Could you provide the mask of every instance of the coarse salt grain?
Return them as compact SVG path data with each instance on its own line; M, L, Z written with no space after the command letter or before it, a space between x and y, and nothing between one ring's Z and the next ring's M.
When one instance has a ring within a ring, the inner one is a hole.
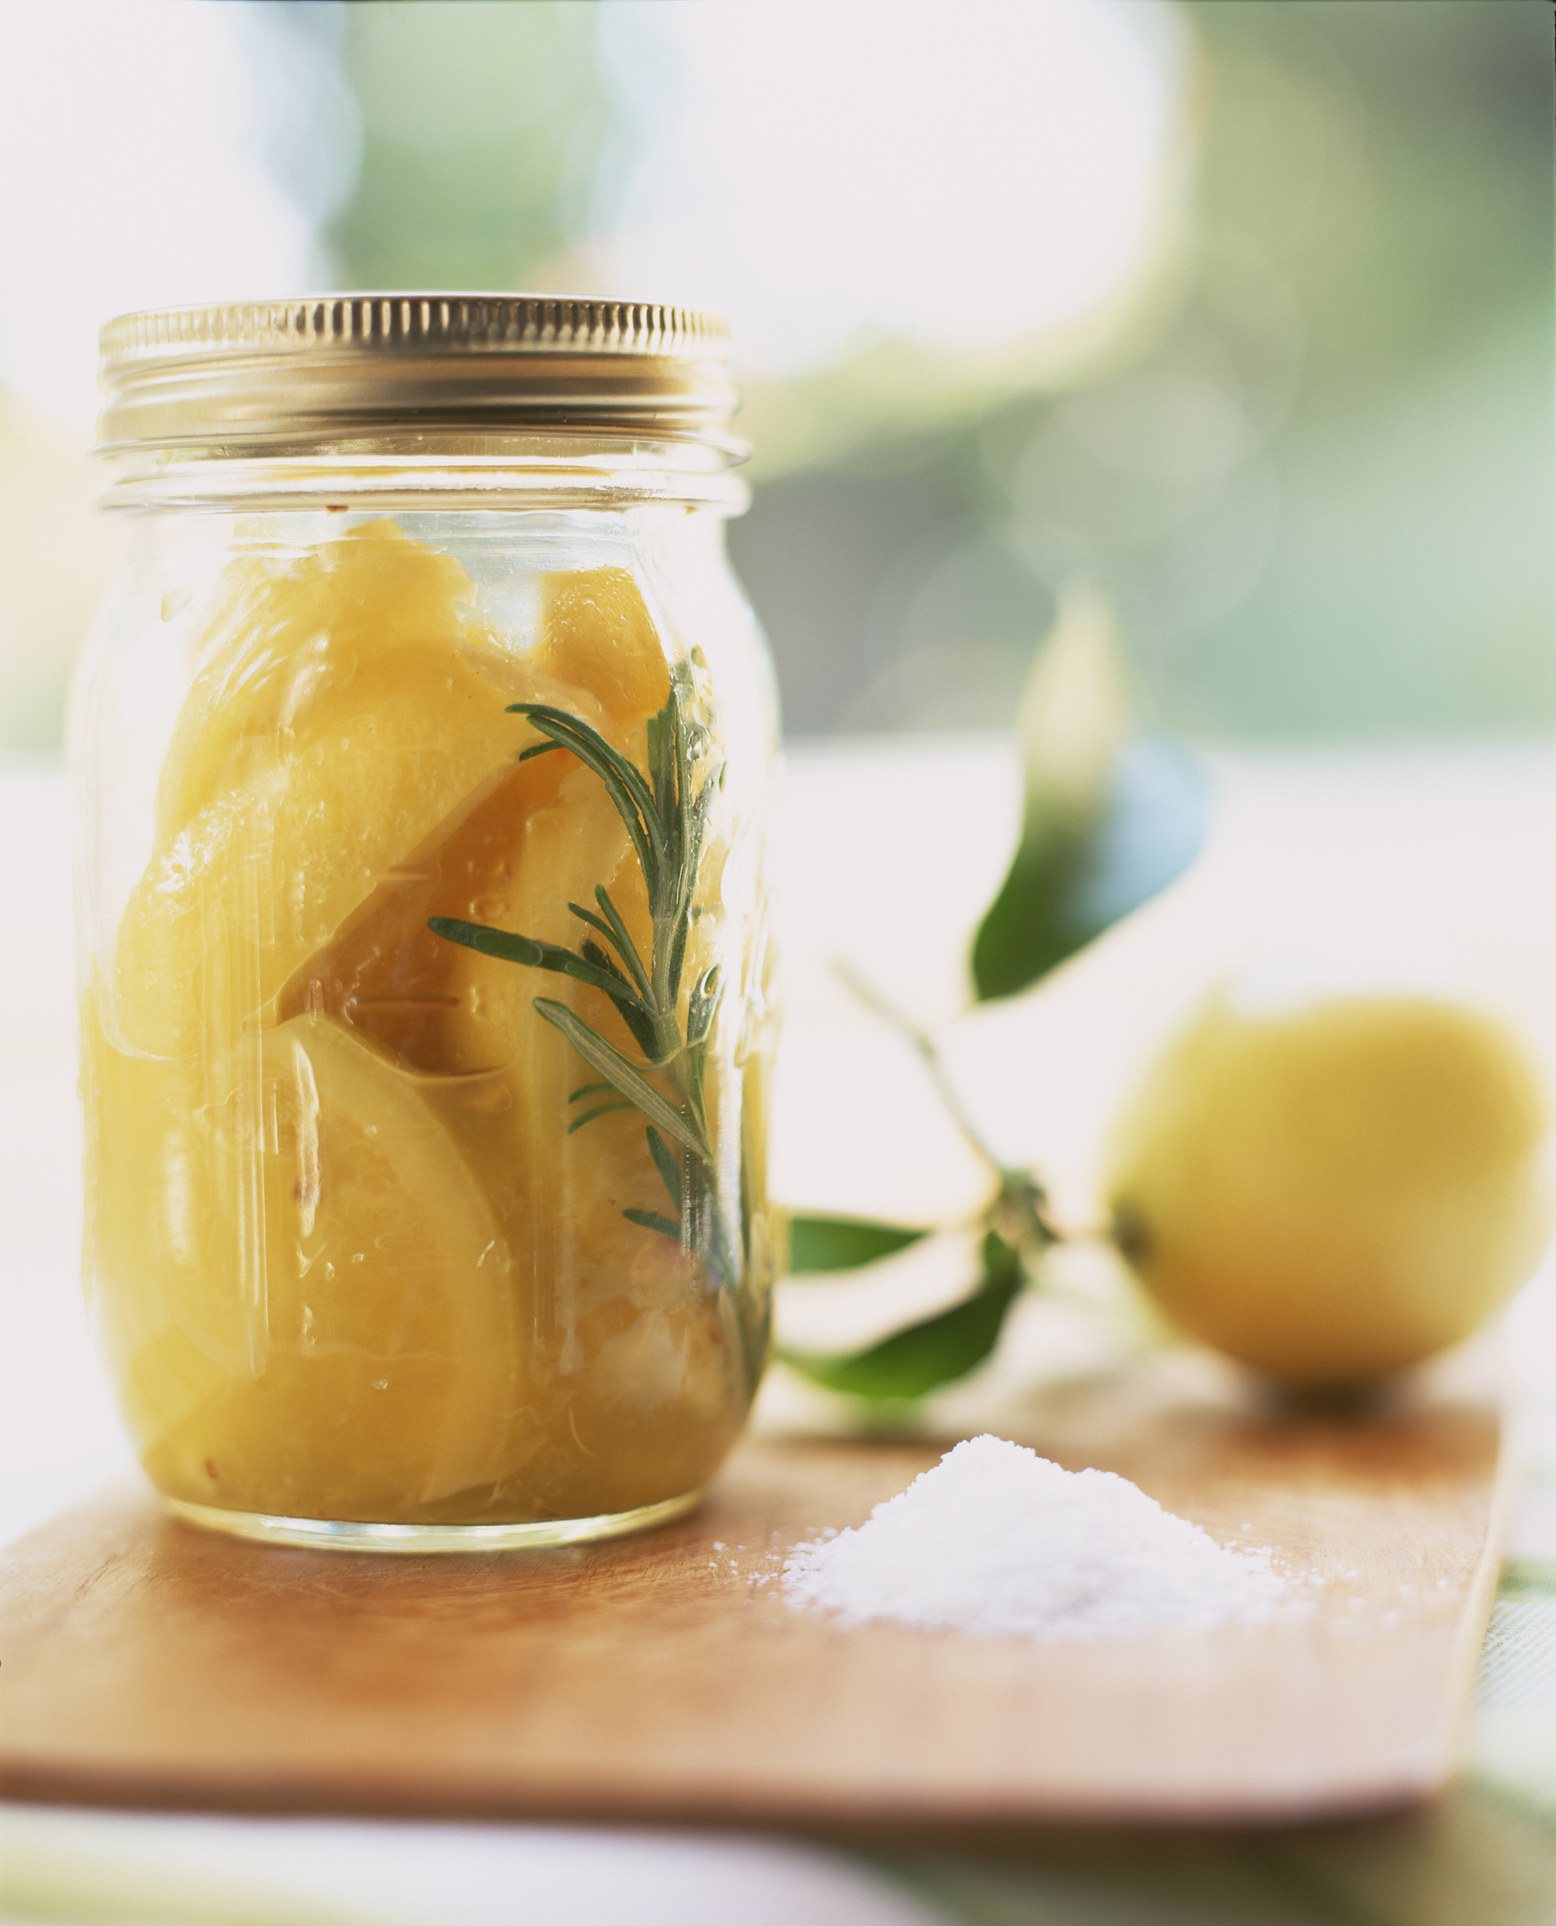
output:
M1199 1527L1164 1510L1130 1481L1098 1469L1072 1473L1011 1442L985 1435L960 1443L900 1494L875 1508L866 1524L796 1546L782 1567L783 1590L791 1606L831 1611L847 1624L881 1620L996 1637L1079 1639L1148 1630L1200 1631L1240 1619L1268 1618L1280 1605L1287 1588L1266 1553L1224 1549Z

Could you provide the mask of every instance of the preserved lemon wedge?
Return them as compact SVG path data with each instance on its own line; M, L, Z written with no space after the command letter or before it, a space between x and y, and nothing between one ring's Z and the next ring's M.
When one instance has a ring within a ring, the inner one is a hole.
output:
M159 806L160 826L153 858L125 907L118 943L118 1028L127 1047L150 1055L185 1056L227 1041L265 1008L304 961L326 943L386 876L456 824L509 771L516 754L503 691L453 650L462 571L450 563L436 578L443 592L443 630L379 647L364 632L364 615L334 570L288 580L284 629L277 615L252 675L234 668L223 706L206 713L215 697L197 683L175 736ZM358 557L376 545L337 544ZM345 606L344 634L331 627Z
M190 1078L181 1068L106 1052L96 1074L125 1097L161 1094L153 1132L120 1117L119 1234L112 1317L148 1471L165 1491L186 1501L291 1515L371 1519L389 1515L435 1517L442 1502L498 1483L506 1413L523 1399L513 1291L503 1245L485 1196L415 1084L328 1018L300 1018L243 1040L206 1086L211 1095L192 1118L180 1109ZM182 1167L182 1263L169 1279L170 1225L143 1212L138 1240L123 1236L126 1200L163 1191L170 1161Z
M191 1413L230 1378L247 1373L251 1362L251 1301L233 1288L234 1259L219 1255L231 1228L218 1220L207 1138L199 1119L210 1092L205 1063L141 1057L113 1045L103 1019L104 986L97 984L82 999L81 1078L86 1135L84 1271L101 1339L122 1392L128 1429L141 1448Z
M638 585L627 570L615 566L553 573L542 579L540 633L529 665L536 680L553 679L572 691L585 690L599 703L609 732L636 730L665 704L670 684L664 650Z
M456 559L405 536L391 521L362 525L339 540L282 563L271 555L248 556L227 571L220 605L205 631L196 668L162 771L157 798L158 840L168 842L216 796L270 770L275 760L274 744L319 731L337 733L358 704L360 678L380 679L388 658L407 648L440 665L475 657L490 669L499 658L494 642L468 613L474 587Z

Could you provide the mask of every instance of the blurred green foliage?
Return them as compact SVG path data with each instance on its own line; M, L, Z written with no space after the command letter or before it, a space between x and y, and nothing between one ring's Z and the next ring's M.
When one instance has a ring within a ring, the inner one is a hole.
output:
M789 727L798 732L1009 725L1025 664L1065 582L1081 573L1113 597L1155 722L1204 740L1295 741L1548 731L1556 720L1556 606L1552 562L1553 69L1546 0L1178 0L1197 45L1196 232L1178 273L1123 343L1063 392L979 376L952 356L889 341L823 375L752 383L754 503L730 543L774 644ZM358 0L349 6L268 0L250 13L324 47L361 119L361 168L324 235L341 286L569 287L588 277L587 233L637 136L600 46L601 9L582 0ZM0 410L0 484L13 475L27 512L0 544L0 629L26 645L0 649L0 745L49 747L60 735L66 661L106 547L88 527L80 490L38 481L76 461L65 441L41 463L33 434ZM46 558L64 548L94 559L66 580ZM283 186L298 157L274 155Z
M1015 994L1037 982L1165 888L1195 859L1207 833L1208 799L1202 773L1176 744L1142 737L1112 610L1088 592L1071 590L1027 677L1018 712L1024 798L1022 829L1010 869L976 932L969 961L976 999L986 1001Z
M1547 728L1556 720L1556 623L1552 571L1552 70L1549 11L1521 0L1195 4L1212 80L1202 170L1206 226L1252 238L1279 267L1303 330L1298 390L1270 445L1281 495L1279 528L1265 573L1236 610L1165 654L1157 670L1162 705L1181 725L1222 734L1391 736Z
M1177 731L1218 741L1376 739L1547 731L1556 720L1556 615L1552 563L1552 71L1549 12L1531 0L1206 0L1187 9L1201 43L1200 234L1179 298L1141 354L1071 394L1004 394L970 417L898 440L881 434L814 469L766 479L731 545L774 639L793 728L990 725L1009 720L1027 654L1061 584L1079 570L1111 590L1158 720Z
M358 288L434 287L481 290L541 285L587 200L606 123L606 103L594 56L594 8L577 4L491 4L468 0L428 6L420 0L369 0L346 8L342 62L361 114L363 147L357 187L329 234L347 287Z

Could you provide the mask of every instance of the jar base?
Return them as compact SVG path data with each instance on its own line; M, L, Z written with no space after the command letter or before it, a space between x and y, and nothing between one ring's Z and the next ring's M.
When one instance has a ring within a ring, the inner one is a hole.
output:
M688 1515L705 1495L701 1487L675 1497L626 1511L565 1520L477 1524L439 1523L417 1524L322 1520L234 1510L193 1503L163 1496L162 1503L174 1515L198 1527L253 1541L298 1548L406 1555L490 1553L554 1547L600 1541L644 1531Z

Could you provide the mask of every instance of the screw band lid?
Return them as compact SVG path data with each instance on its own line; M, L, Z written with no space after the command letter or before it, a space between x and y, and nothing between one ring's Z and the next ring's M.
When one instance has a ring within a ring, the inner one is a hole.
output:
M583 297L440 293L379 293L170 309L124 315L106 324L101 335L99 453L122 453L138 448L240 455L297 451L313 444L372 446L405 439L582 433L704 443L738 460L747 451L730 426L739 399L727 369L729 330L721 316L685 308Z

